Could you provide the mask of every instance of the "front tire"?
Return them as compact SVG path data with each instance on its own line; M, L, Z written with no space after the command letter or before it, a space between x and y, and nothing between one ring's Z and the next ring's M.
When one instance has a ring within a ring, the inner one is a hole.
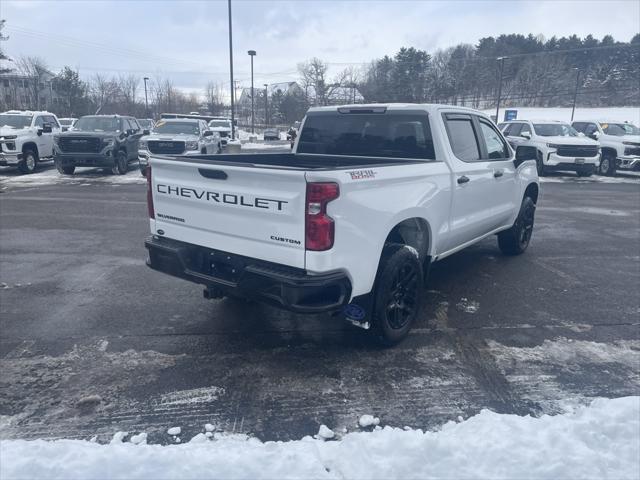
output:
M68 166L62 165L59 161L55 161L55 166L59 174L68 175L73 175L75 171L75 166Z
M123 175L127 173L128 167L128 161L126 152L122 150L119 150L116 159L116 163L114 167L112 167L112 173L115 175Z
M602 156L599 168L599 174L607 176L614 176L616 168L615 161L615 156L608 152L602 154Z
M417 316L419 309L424 280L422 265L415 250L405 245L391 244L384 248L376 279L372 320L372 331L378 342L385 346L390 346L398 343L407 336Z
M542 177L547 175L547 171L544 165L543 157L542 153L538 150L537 155L536 163L538 175L538 176Z
M498 245L503 254L508 255L518 255L524 253L530 242L532 234L534 223L535 210L536 206L532 198L527 196L523 199L518 216L513 226L509 229L498 234Z
M34 172L37 166L38 162L38 156L36 152L30 149L23 150L23 159L18 165L18 170L23 174L30 174Z

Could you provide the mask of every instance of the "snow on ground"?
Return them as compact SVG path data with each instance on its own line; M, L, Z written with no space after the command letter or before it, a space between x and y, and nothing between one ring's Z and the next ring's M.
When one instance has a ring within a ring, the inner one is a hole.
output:
M62 175L54 168L50 168L26 175L20 175L15 170L1 169L0 173L7 173L5 175L0 176L0 188L8 186L33 187L42 185L63 184L70 184L89 185L97 183L117 185L122 184L142 184L147 181L140 173L138 168L130 167L129 171L124 175L115 175L108 173L96 168L77 168L74 175Z
M487 410L460 423L448 422L438 431L428 432L387 427L371 432L348 433L337 441L306 437L299 441L263 443L256 439L238 435L215 435L212 440L200 434L184 444L165 446L116 441L108 445L76 440L42 441L7 440L0 442L0 478L78 479L251 478L347 478L546 479L636 479L640 477L640 397L627 397L611 400L598 398L588 407L577 407L561 415L536 418L497 414Z
M587 120L613 120L630 122L636 125L640 125L640 107L615 107L593 108L583 108L577 107L574 116L574 121ZM550 107L546 108L542 107L500 107L499 122L504 121L504 114L505 110L517 110L517 118L523 120L530 120L534 119L543 120L556 120L570 122L571 118L571 107ZM486 115L495 115L495 108L483 110Z

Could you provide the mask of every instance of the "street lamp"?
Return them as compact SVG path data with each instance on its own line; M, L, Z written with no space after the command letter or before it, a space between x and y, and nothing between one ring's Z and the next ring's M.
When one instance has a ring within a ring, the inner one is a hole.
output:
M498 93L496 109L496 124L499 123L499 111L501 95L502 83L503 78L504 60L508 57L498 57L497 60L500 61L500 75L499 80Z
M229 50L230 72L230 93L231 115L231 126L232 130L231 135L232 140L236 139L235 138L235 127L234 104L235 91L234 88L233 63L232 34L232 15L231 0L228 0L228 12L229 34Z
M149 116L148 102L147 87L147 82L149 79L149 77L144 77L143 80L144 80L145 98L145 114L148 119Z
M251 59L251 133L254 133L255 118L254 103L254 82L253 63L253 59L256 54L256 50L250 50L247 52Z
M573 122L576 104L577 95L579 86L580 72L579 68L574 67L573 70L576 70L576 81L573 99L573 104L571 118L571 122Z
M268 109L268 84L263 84L263 85L265 88L265 126L268 126L269 124Z

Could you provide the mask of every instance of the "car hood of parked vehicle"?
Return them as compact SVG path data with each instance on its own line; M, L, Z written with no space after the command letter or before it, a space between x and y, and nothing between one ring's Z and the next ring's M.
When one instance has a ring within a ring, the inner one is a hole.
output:
M199 141L200 139L199 135L185 134L176 134L158 133L152 132L148 135L143 136L140 140L143 141L155 140L162 141Z
M618 139L623 142L630 142L636 144L640 144L640 135L633 135L615 136L609 135L609 138L614 137Z
M89 131L70 130L56 134L56 137L93 137L108 138L119 137L123 134L121 132L97 131Z
M34 134L32 133L36 130L35 127L30 127L18 129L6 126L2 126L4 127L0 127L0 137L9 136L20 136Z
M557 136L540 136L538 138L547 142L548 143L567 145L599 145L599 142L590 138L586 137Z

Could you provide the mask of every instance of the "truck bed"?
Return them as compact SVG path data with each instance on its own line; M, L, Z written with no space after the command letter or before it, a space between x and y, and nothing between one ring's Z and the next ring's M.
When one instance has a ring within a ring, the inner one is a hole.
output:
M324 170L366 168L376 166L388 166L401 164L424 163L426 160L416 159L409 159L403 160L377 157L307 154L285 153L247 153L245 154L220 154L206 155L172 156L152 155L152 158L159 158L178 162L197 163L210 165L221 164L260 168L275 168L305 170Z

